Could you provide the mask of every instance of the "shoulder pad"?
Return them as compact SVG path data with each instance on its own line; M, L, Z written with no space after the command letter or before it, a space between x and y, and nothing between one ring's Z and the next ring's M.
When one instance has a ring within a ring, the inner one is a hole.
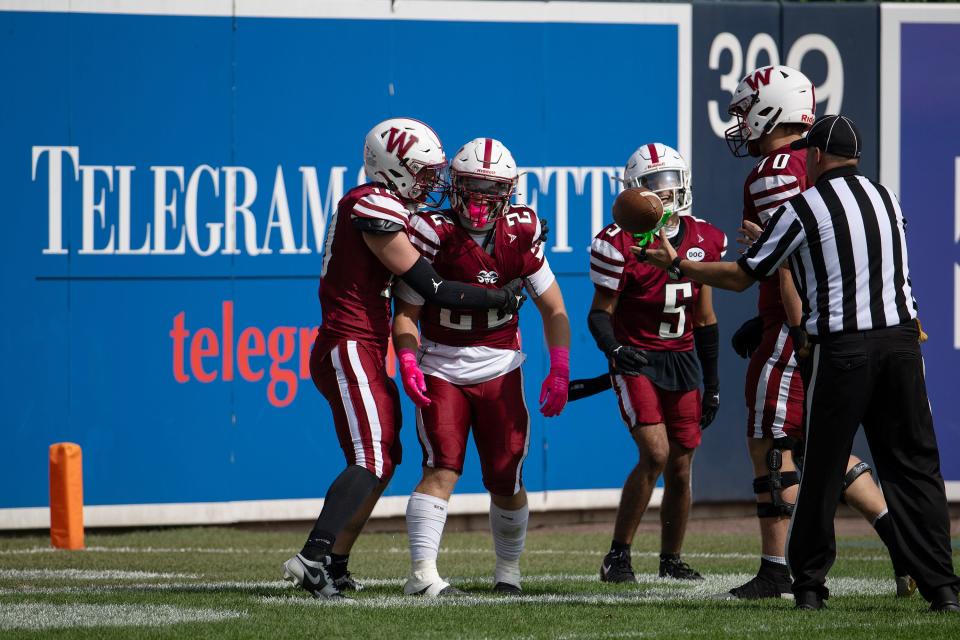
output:
M351 216L352 222L355 228L365 233L378 234L387 234L399 232L404 230L404 226L399 223L378 218L371 218L356 216Z

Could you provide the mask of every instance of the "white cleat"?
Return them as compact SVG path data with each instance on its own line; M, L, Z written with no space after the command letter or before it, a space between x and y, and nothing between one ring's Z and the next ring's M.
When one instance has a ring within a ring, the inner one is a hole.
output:
M410 596L439 597L453 597L466 595L464 592L452 586L437 575L427 576L420 572L414 572L407 580L403 588L404 594Z

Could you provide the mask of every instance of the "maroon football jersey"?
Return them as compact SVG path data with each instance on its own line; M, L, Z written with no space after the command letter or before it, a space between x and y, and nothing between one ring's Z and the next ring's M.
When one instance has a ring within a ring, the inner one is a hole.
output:
M384 295L391 282L392 274L369 249L351 219L355 217L379 218L400 224L406 229L409 219L409 212L397 197L379 185L370 183L353 188L339 201L335 215L331 217L325 243L319 295L322 312L322 321L317 340L317 348L328 350L341 340L353 340L373 346L385 352L390 332L391 308L389 298Z
M411 218L409 234L412 242L444 279L475 283L486 288L497 288L516 278L535 276L545 264L543 247L539 240L540 230L539 219L530 208L512 205L496 222L487 249L483 248L456 220L456 213L450 210L431 213L419 213ZM494 310L451 310L427 303L424 307L420 319L421 334L425 337L440 344L459 347L468 346L482 346L507 349L519 349L518 316Z
M806 150L791 150L789 145L784 145L762 159L749 174L744 185L744 208L743 219L764 227L771 216L786 200L808 188L805 170ZM765 326L779 325L787 321L781 297L778 277L772 277L760 282L758 307Z
M685 277L675 281L670 279L666 271L641 262L628 249L636 244L634 239L614 223L604 229L594 238L591 248L591 279L595 285L620 293L613 317L615 336L620 343L652 351L689 351L694 348L693 333L693 316L701 285ZM685 215L681 220L681 237L677 253L682 259L696 261L719 261L725 253L727 242L725 234L710 223ZM656 248L661 242L656 238L649 247Z

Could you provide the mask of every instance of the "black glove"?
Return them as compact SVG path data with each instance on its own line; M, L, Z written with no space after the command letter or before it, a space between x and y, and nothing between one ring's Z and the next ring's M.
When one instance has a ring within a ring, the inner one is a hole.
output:
M759 317L755 317L743 323L739 329L733 335L731 341L732 346L735 351L740 357L745 358L751 357L753 352L758 348L762 340L763 330L763 320Z
M808 336L804 328L798 325L799 326L789 327L789 335L793 343L794 351L798 360L802 360L809 356L810 350Z
M702 399L702 403L701 407L702 411L700 423L701 430L706 430L715 419L720 406L720 396L718 388L705 388Z
M539 218L540 224L541 229L540 234L538 241L546 245L548 240L550 228L548 222L545 218Z
M523 293L524 279L518 278L507 283L502 289L507 295L506 302L500 309L501 312L508 314L513 314L517 313L527 298Z
M629 346L617 345L607 355L611 362L614 372L622 375L633 376L640 375L642 367L646 366L648 362L642 351Z

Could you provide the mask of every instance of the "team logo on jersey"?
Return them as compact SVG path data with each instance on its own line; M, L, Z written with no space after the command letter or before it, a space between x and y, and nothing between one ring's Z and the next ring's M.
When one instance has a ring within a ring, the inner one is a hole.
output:
M478 282L482 284L494 284L498 282L499 278L499 274L495 271L480 271L477 275Z
M705 252L702 248L698 247L692 247L687 250L686 255L686 259L690 261L697 262L702 261L705 257Z
M511 243L515 242L517 238L517 235L509 233L507 233L507 235L509 238Z

